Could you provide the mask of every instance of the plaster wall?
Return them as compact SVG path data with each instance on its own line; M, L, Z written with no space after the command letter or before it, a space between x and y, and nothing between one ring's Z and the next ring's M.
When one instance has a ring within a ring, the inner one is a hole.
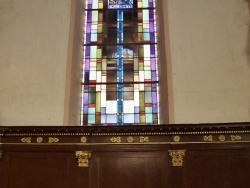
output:
M171 58L168 62L171 66L172 87L173 99L173 112L172 123L204 123L227 122L241 122L250 121L250 80L249 39L249 17L248 2L244 0L168 0L164 2L165 15L169 19L164 22L168 22L169 36L169 41Z
M70 22L71 4L71 0L0 0L0 125L63 125L65 92L66 72L68 49L69 30Z

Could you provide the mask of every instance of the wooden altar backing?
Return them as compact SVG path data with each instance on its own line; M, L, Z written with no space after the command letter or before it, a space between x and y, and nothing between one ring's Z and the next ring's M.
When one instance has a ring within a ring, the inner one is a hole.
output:
M229 123L225 124L173 125L129 126L116 127L108 126L56 127L46 127L42 126L36 127L0 127L0 188L28 188L32 187L41 188L107 188L115 187L124 188L213 188L249 187L250 183L250 123Z

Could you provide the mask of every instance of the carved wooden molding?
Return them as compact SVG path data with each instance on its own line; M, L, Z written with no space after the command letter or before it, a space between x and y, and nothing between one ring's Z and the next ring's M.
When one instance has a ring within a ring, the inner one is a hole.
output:
M169 154L172 159L172 166L183 166L183 158L185 155L186 150L168 150L169 152Z
M0 160L2 157L3 151L0 150Z
M91 151L76 151L75 153L76 157L78 160L78 167L89 167L89 160L91 157Z

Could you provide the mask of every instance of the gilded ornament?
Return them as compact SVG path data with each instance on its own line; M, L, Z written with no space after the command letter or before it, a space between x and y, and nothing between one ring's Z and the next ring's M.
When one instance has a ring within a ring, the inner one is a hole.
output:
M240 141L241 140L241 136L239 135L231 135L231 140L234 141Z
M43 139L42 137L37 137L36 141L38 142L36 143L42 143Z
M59 139L57 138L50 137L48 141L50 143L55 143L59 142Z
M141 136L140 139L140 143L149 142L149 137L145 137Z
M173 138L174 142L179 142L180 140L180 136L174 136Z
M121 137L112 137L110 140L111 142L116 143L121 143Z
M21 142L26 143L31 143L31 137L23 137L22 139L21 137Z
M76 150L75 155L78 160L78 167L89 167L89 160L91 157L91 151L77 151Z
M213 140L213 136L211 135L207 136L203 136L203 140L208 142L212 142Z
M130 137L127 137L127 142L132 143L134 142L134 138L132 136L128 136Z
M87 138L83 136L82 138L81 136L81 141L82 143L86 143L87 142Z
M226 137L224 135L220 135L219 138L220 141L225 141Z
M172 166L183 166L183 158L185 155L186 150L169 150L169 154L172 159Z

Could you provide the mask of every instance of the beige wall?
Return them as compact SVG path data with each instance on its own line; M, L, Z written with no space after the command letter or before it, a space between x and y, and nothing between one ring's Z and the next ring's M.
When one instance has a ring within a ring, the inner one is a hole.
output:
M248 51L249 39L249 13L247 0L169 0L165 2L164 8L168 10L168 16L171 59L172 72L174 105L174 116L173 118L175 123L201 123L250 121L250 60L247 55Z
M161 101L170 108L162 110L162 123L201 123L250 121L250 59L247 54L249 48L249 14L247 2L243 0L165 0L160 2L164 18L159 18L160 27L165 29L160 34L161 47L161 86ZM0 125L78 125L79 87L80 73L75 74L80 65L79 61L81 55L79 49L81 42L79 37L80 29L79 24L80 0L0 0ZM167 113L171 114L168 119ZM76 94L71 93L76 90Z
M0 0L0 125L62 125L63 121L65 92L65 86L68 46L71 5L71 0Z

